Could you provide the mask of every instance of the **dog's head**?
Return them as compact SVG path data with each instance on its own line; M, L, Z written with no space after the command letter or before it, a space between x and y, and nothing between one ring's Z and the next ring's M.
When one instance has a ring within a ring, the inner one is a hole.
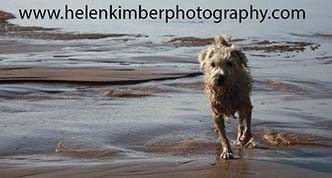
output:
M248 71L247 59L242 51L237 47L232 44L227 40L223 37L216 37L213 42L211 46L201 52L199 56L200 67L205 76L205 83L211 86L221 88L225 88L233 86L236 82L241 74Z

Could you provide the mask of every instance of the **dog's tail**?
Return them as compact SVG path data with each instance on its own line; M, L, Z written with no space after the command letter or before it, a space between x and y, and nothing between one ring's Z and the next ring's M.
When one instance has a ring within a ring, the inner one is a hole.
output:
M212 43L214 46L219 47L229 47L233 45L229 42L229 39L225 36L217 36L219 37L215 37Z

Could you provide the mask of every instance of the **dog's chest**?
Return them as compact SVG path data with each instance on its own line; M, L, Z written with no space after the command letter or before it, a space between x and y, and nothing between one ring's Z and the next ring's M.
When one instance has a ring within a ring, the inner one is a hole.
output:
M229 117L233 117L235 113L239 110L240 105L239 104L241 100L241 97L235 93L230 93L232 94L217 95L213 97L209 98L211 105L214 111L220 114L223 114Z
M237 111L237 107L232 103L224 103L216 102L212 102L211 105L214 111L220 114L223 114L229 117L233 117L234 115Z

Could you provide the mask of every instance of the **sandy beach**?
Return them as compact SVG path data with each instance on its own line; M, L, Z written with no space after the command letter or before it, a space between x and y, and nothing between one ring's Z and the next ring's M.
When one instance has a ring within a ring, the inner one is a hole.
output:
M0 10L0 177L8 178L21 177L145 177L218 177L261 178L326 177L332 177L332 117L332 70L331 33L324 31L289 33L276 31L276 35L241 35L231 40L242 48L248 57L254 82L252 96L254 108L253 117L253 132L255 139L255 147L237 149L233 143L236 137L237 119L231 120L225 127L235 154L235 160L220 160L216 158L220 152L220 145L217 141L218 137L215 132L210 109L203 91L202 77L197 60L197 53L211 43L212 36L178 35L177 31L170 30L168 34L138 33L86 32L69 32L64 29L45 26L16 24L15 14ZM202 24L187 24L195 27ZM181 25L178 21L175 25Z

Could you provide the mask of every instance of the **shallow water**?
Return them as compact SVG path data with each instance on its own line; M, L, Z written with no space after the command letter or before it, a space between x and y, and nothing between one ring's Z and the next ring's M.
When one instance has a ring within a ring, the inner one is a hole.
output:
M321 45L314 51L308 45L304 51L278 52L268 52L257 50L246 50L255 84L252 95L254 108L253 115L254 134L258 145L255 149L245 149L236 155L241 158L273 161L331 173L332 156L332 136L330 131L332 124L331 38L311 36L316 33L328 34L331 28L329 9L331 2L322 0L318 2L307 1L287 2L289 7L303 7L307 9L308 19L304 21L292 21L261 24L252 21L241 25L228 21L218 25L210 23L173 22L167 25L160 22L148 21L141 22L69 21L25 21L16 19L10 21L19 25L55 27L64 32L93 33L123 33L148 35L148 37L125 37L88 40L57 40L0 36L1 45L0 58L1 67L9 65L22 71L28 66L34 69L38 67L70 67L85 70L92 68L98 71L102 70L139 71L154 70L160 72L185 72L192 73L198 71L197 54L205 46L177 46L168 42L174 37L164 35L208 37L226 33L236 38L244 38L245 42L238 42L251 45L253 41L259 40L308 42ZM0 84L0 131L0 164L35 164L56 162L60 164L84 162L101 162L107 160L171 157L178 159L199 159L203 156L214 157L216 150L215 144L217 137L214 130L209 107L201 87L202 76L196 76L167 80L143 82L133 85L110 85L106 83L99 85L81 83L84 79L77 77L73 79L65 74L55 73L61 82L52 82L49 78L41 82L15 82L10 73L11 69L3 68L8 79ZM20 7L29 7L30 1L3 1L1 9L17 14L16 9ZM57 7L62 5L64 1L48 2L36 0L36 7ZM230 139L235 140L236 119L226 126ZM285 6L282 0L272 4L257 0L257 5L266 7ZM147 7L171 6L171 4L158 4L142 1ZM225 1L214 1L204 6L225 6ZM91 80L100 80L105 78L104 73L96 73ZM107 1L98 1L97 7L107 6ZM242 2L228 5L236 7L244 6ZM192 6L187 2L180 2L186 7ZM128 2L128 6L134 6L137 2ZM82 2L71 2L75 7ZM289 33L304 34L308 36L293 35ZM80 81L73 84L73 80Z
M14 22L23 25L33 25L59 28L66 31L75 31L85 33L135 33L151 35L156 38L165 35L191 36L204 37L209 37L226 33L238 38L253 36L272 35L272 37L289 37L284 35L288 33L302 33L306 34L314 32L325 33L331 29L330 16L328 13L329 8L332 5L330 1L320 0L315 2L308 0L290 2L285 0L274 2L267 2L263 0L259 0L251 3L254 7L261 8L304 8L306 11L306 19L297 21L286 20L278 21L269 21L263 24L259 24L256 20L251 20L241 24L231 20L223 21L219 24L215 24L210 21L195 20L189 21L178 20L167 24L161 21L144 21L122 20L56 20L45 20L41 21L35 20L14 20ZM92 7L101 8L107 8L111 2L103 0L97 2L92 0L67 1L61 0L52 2L39 0L14 0L12 1L6 1L2 2L2 9L9 11L17 15L17 8L29 8L33 2L35 8L62 8L65 3L74 8L82 8L81 6L86 4ZM182 8L194 8L198 6L211 9L218 8L245 8L249 6L245 0L231 2L224 0L212 0L207 3L203 0L199 0L194 3L185 1L177 2ZM175 2L159 1L152 2L150 1L139 1L111 1L113 6L121 5L128 8L135 7L140 4L147 8L174 8Z

